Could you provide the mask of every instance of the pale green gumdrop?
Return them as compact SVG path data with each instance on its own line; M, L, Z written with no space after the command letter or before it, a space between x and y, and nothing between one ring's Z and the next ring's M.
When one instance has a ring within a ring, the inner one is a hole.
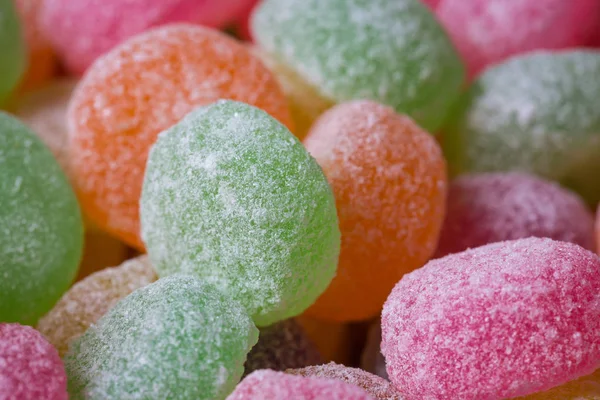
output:
M472 172L484 172L517 170L530 172L559 182L577 192L591 204L596 205L600 200L600 101L600 51L573 50L561 52L536 52L516 57L486 71L473 85L461 101L453 120L444 132L443 146L453 175Z
M263 111L243 103L224 100L191 112L183 120L160 135L149 156L141 199L142 237L159 277L181 272L194 275L214 284L245 307L257 325L265 326L298 314L308 308L325 289L335 274L340 245L340 236L333 193L321 169L296 138L282 125Z
M370 99L390 106L400 113L408 114L427 130L433 131L439 128L453 103L457 100L464 77L464 65L443 29L426 6L419 0L265 0L258 7L252 21L254 37L259 46L277 60L295 71L324 97L334 102L362 99Z
M75 195L66 177L50 151L25 125L7 114L0 112L0 322L18 322L32 325L54 305L68 288L76 275L83 247L83 223Z
M0 0L0 103L4 102L8 96L18 83L26 68L27 54L24 36L21 29L20 20L14 4L14 0Z
M127 399L178 400L215 400L224 399L233 389L242 375L246 356L258 338L258 331L242 307L211 285L191 276L173 275L137 290L121 301L83 335L72 343L64 360L68 378L70 400L123 400Z

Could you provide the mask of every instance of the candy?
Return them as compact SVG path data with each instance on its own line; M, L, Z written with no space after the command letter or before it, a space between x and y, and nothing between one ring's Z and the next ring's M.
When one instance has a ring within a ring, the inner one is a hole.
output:
M436 10L437 16L457 47L466 63L470 78L474 77L490 65L503 61L511 56L537 49L563 49L583 45L589 37L600 12L600 3L596 0L547 0L543 1L533 0L440 0Z
M67 380L62 362L55 349L45 340L41 334L30 327L17 324L0 323L0 398L8 400L67 400Z
M529 238L492 244L431 261L426 266L407 275L396 285L385 304L382 315L382 351L385 357L390 381L409 399L504 399L546 390L592 372L600 366L600 310L598 304L600 289L600 257L574 244L543 238Z
M503 171L514 170L528 171L559 182L579 193L585 200L594 205L600 200L600 181L596 178L600 170L600 108L594 106L600 96L600 82L596 79L600 72L600 52L579 50L558 53L538 52L514 58L485 72L464 97L462 107L457 113L456 120L444 132L444 147L452 173Z
M366 342L362 353L360 366L366 371L370 372L387 380L388 376L386 369L385 360L381 351L381 323L380 319L378 319L372 323L369 329Z
M138 288L145 287L157 279L155 273L146 256L142 256L130 260L115 268L107 268L91 275L74 285L60 300L49 313L39 320L37 328L56 348L61 356L65 355L71 342L83 334L90 326L94 324L121 300Z
M311 365L322 363L322 358L312 341L308 338L301 325L293 319L289 319L260 330L258 342L252 349L248 355L245 365L245 375L260 369L269 369L277 371L283 371L289 368L299 368Z
M338 380L296 376L280 372L268 370L256 371L246 377L226 400L279 400L283 399L306 400L328 400L332 399L347 400L375 400L368 393L358 387Z
M520 398L522 400L600 400L600 369L594 373L583 377L547 391Z
M575 243L589 250L594 250L593 217L581 199L573 193L555 184L533 176L521 173L487 173L462 176L451 183L448 197L447 216L440 237L436 258L486 244L496 242L531 237L547 237L557 240Z
M0 228L0 309L0 321L32 324L52 307L69 286L76 274L83 244L83 228L77 201L67 180L51 153L29 129L17 120L4 113L0 113Z
M392 106L396 111L409 114L426 129L433 130L439 128L457 97L463 80L463 67L456 52L441 27L426 7L418 0L328 0L266 0L259 5L251 22L254 39L265 53L284 70L288 70L302 85L287 86L287 90L299 87L317 93L317 98L292 91L287 93L291 101L311 109L314 102L324 104L359 99L370 99Z
M322 357L324 361L333 361L343 364L348 364L352 362L353 358L353 350L361 344L355 344L353 327L349 324L315 319L304 314L296 318L308 337L315 345Z
M202 27L182 24L159 28L130 39L99 59L89 70L74 93L69 110L70 151L77 189L85 213L100 227L139 249L144 249L139 236L139 200L148 151L160 132L176 122L197 106L208 104L222 98L230 98L251 104L267 111L284 123L289 123L289 114L284 97L271 74L245 47L222 34Z
M397 114L391 108L369 101L357 101L338 105L323 115L314 125L305 141L306 148L317 160L323 169L335 193L342 234L342 247L337 275L325 292L309 310L308 314L318 318L340 321L362 320L377 316L390 290L403 274L423 265L434 253L444 216L447 183L445 162L435 139L408 118Z
M223 399L231 391L242 374L246 354L257 341L258 331L240 305L232 301L213 286L189 276L178 275L165 278L135 291L120 302L78 339L73 342L65 359L65 364L69 381L69 392L73 398L98 399L116 398Z
M151 261L160 277L181 272L197 276L214 284L245 307L257 325L264 326L300 314L323 292L335 273L340 243L340 236L333 194L320 168L295 137L282 125L263 111L243 103L223 100L208 106L197 109L160 136L149 157L140 204L143 236Z
M13 0L0 0L0 14L2 17L2 22L0 25L0 56L0 103L4 102L12 91L17 85L25 70L26 66L26 49L25 40L21 32L21 28L19 18Z
M326 378L338 380L360 387L368 393L378 400L403 400L402 395L393 387L391 383L377 376L357 368L352 368L333 363L323 365L311 366L299 369L291 370L287 370L286 373L308 377Z

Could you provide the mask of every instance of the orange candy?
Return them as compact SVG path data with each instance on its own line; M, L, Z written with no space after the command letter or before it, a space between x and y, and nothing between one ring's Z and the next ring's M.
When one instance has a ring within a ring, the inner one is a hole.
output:
M246 102L266 111L289 127L291 119L285 98L276 80L262 63L241 44L221 33L204 27L184 24L176 24L151 30L128 40L100 58L91 66L76 90L70 105L68 117L73 172L80 201L85 213L100 227L139 249L144 249L139 234L138 204L148 152L160 132L174 124L197 106L206 105L222 98Z
M446 164L439 146L433 137L416 125L411 119L397 114L390 108L371 101L356 101L339 105L329 110L316 121L305 140L306 147L322 167L334 191L342 236L341 251L337 275L325 292L306 313L317 318L339 321L358 321L376 316L394 285L402 276L426 263L435 249L445 213L445 201L447 185Z

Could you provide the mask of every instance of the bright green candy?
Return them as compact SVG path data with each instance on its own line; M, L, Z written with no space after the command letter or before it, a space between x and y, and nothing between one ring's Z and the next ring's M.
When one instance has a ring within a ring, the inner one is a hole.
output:
M83 246L83 226L77 200L63 172L51 153L30 129L7 114L0 112L0 322L19 322L25 324L33 324L53 306L68 288L76 274Z
M0 102L4 101L16 86L25 70L27 53L25 41L21 29L19 17L14 5L14 0L0 0Z
M241 306L231 300L211 285L189 276L176 275L162 279L133 293L121 301L83 335L73 342L65 359L65 365L69 382L70 399L102 400L109 399L178 399L213 400L224 399L233 389L242 375L247 353L258 340L258 331Z
M193 111L179 123L160 135L150 154L141 199L142 236L159 277L181 272L194 275L212 283L245 306L257 325L264 326L300 313L313 303L329 284L335 273L340 244L340 239L334 197L321 169L296 138L282 125L263 111L243 103L222 101Z
M333 103L359 99L369 99L392 106L397 112L408 114L426 129L432 131L439 128L451 106L458 97L464 77L464 68L457 53L441 27L429 10L418 0L265 0L257 9L252 22L255 40L261 48L288 67L293 69L307 82Z
M465 96L457 113L456 119L446 131L443 142L451 171L455 175L462 173L519 170L530 172L557 181L579 193L591 204L597 204L600 199L600 109L600 51L568 51L559 53L537 52L514 58L485 72L474 84Z

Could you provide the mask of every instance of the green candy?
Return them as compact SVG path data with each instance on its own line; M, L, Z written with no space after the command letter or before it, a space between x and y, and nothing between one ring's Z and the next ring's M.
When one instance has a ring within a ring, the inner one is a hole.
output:
M19 322L23 324L33 324L51 308L68 288L75 277L82 252L83 242L83 225L77 200L63 172L51 153L32 131L14 118L0 111L0 322Z
M223 100L192 112L180 122L160 135L149 156L141 199L142 235L151 260L160 277L182 272L212 283L245 306L257 325L265 326L298 314L308 308L325 289L335 274L340 245L340 236L333 193L321 169L296 138L282 125L263 111L243 103Z
M70 399L102 400L113 399L175 399L215 400L224 399L233 389L242 375L247 353L258 340L258 331L241 306L231 300L211 285L189 276L178 275L162 279L131 294L121 301L83 335L72 343L64 361L67 373Z
M24 37L21 31L20 20L14 4L14 0L0 0L0 99L0 103L4 102L11 92L17 85L26 68L27 56L26 46Z
M577 192L591 204L596 205L600 200L600 109L600 52L578 50L559 52L538 52L516 57L485 72L473 85L463 98L454 119L445 131L443 144L452 175L473 172L484 172L517 170L530 172L559 182Z
M390 106L400 113L408 114L429 132L438 129L458 96L464 79L464 66L446 34L429 10L418 0L265 0L258 7L252 21L254 36L259 46L274 58L293 70L324 97L334 103L358 99L370 99Z

